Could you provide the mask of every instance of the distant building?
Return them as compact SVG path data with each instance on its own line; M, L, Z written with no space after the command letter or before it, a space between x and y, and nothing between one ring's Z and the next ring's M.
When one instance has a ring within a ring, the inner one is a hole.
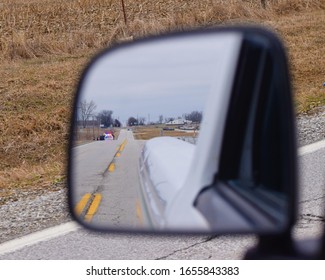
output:
M178 125L191 124L192 122L193 121L182 119L183 118L178 118L180 119L177 119L167 122L166 125Z

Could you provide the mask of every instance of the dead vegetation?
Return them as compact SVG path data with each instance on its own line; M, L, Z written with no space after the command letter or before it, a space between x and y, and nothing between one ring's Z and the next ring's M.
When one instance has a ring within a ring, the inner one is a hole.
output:
M134 127L132 128L135 139L140 140L148 140L152 138L162 136L183 137L194 137L194 138L198 135L198 131L189 131L179 130L176 125L176 127L171 130L163 130L164 126L158 125L159 126L152 125L154 126L142 126Z
M265 10L259 0L213 0L191 1L185 0L125 1L125 5L127 20L127 27L124 23L120 0L72 0L68 1L60 0L53 1L45 0L24 1L20 0L1 0L0 55L5 59L26 58L33 58L47 55L70 54L91 49L97 49L111 44L120 39L131 36L136 37L141 37L173 30L182 30L190 27L209 26L223 23L230 20L250 21L252 22L269 20L274 21L279 17L309 10L325 9L324 0L269 0Z
M307 112L315 107L325 104L324 89L322 85L325 80L325 11L325 0L268 0L265 10L259 0L152 0L125 0L128 25L124 24L120 0L0 0L0 158L0 196L11 188L26 186L35 188L48 186L49 188L59 180L64 180L70 114L74 88L84 65L88 62L89 58L100 49L122 40L162 33L173 30L183 30L196 27L243 23L260 24L276 30L283 39L288 49L293 80L297 112Z

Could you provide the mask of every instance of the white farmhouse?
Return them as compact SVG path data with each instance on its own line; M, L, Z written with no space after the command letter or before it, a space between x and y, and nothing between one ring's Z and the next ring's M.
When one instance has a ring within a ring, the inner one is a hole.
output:
M176 119L172 121L167 122L166 125L181 125L188 124L192 123L192 121L183 119L181 118L177 118L179 119Z

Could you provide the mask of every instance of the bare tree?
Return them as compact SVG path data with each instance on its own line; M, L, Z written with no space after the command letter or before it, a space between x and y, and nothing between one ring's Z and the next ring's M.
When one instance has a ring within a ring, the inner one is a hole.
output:
M127 121L128 126L134 126L138 125L138 120L134 117L129 117L128 122Z
M122 126L121 122L117 119L114 120L114 125L112 126L117 127L121 127Z
M104 126L105 127L109 127L113 125L114 123L114 121L112 117L113 111L111 110L102 110L98 115L99 119L100 117L101 122Z
M185 119L188 120L192 121L193 122L200 123L202 119L202 112L196 111L192 111L191 113L187 114L185 114Z
M159 123L162 124L163 122L163 115L159 115Z
M144 125L146 120L146 118L144 117L140 117L138 120L138 124L140 125Z
M87 124L87 120L88 121L90 117L93 113L97 106L96 105L92 100L89 102L86 101L88 100L84 100L80 102L80 109L81 117L83 128L86 128Z

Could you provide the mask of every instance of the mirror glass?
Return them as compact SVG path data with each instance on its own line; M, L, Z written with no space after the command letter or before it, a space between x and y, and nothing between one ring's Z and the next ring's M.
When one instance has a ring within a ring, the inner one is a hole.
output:
M226 118L228 103L232 90L243 38L241 32L206 32L164 37L147 40L142 40L117 46L99 55L87 68L80 82L75 104L72 142L70 152L70 166L71 208L78 220L89 226L104 229L131 230L179 230L207 232L212 230L210 223L211 215L205 213L204 203L210 199L199 199L200 209L196 209L195 200L205 187L211 183L217 171L218 152L216 147L220 147L223 137L221 122ZM228 219L219 215L225 211L219 211L218 220L225 219L228 227L234 230L238 224L238 219ZM226 202L219 198L212 202L220 201L219 206ZM228 231L223 227L220 232Z
M194 36L170 37L166 39L145 41L116 48L100 56L88 69L80 85L74 121L71 176L73 188L72 197L75 214L82 220L92 225L106 227L151 229L160 223L153 220L147 212L159 212L159 204L151 205L144 196L156 196L158 195L145 189L146 182L141 179L139 162L145 143L151 138L165 138L162 143L157 142L151 145L166 146L170 145L171 149L162 150L172 161L177 156L175 168L179 168L167 176L174 176L171 180L184 182L196 145L207 99L213 87L218 81L219 72L223 70L224 57L233 55L227 46L235 44L234 36L223 34L198 34ZM173 186L166 186L159 190L158 199L164 207L175 196L178 190ZM166 179L161 177L160 171L156 170L152 176L163 184ZM177 153L182 150L182 159Z

